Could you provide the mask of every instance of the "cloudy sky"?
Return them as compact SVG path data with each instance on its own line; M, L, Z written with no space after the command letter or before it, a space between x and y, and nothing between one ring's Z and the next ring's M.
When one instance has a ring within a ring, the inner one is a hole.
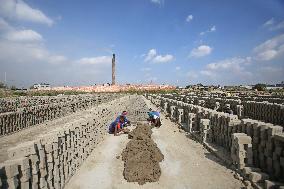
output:
M36 83L45 82L54 85L87 85L111 82L111 56L114 52L117 57L117 77L118 83L147 83L151 82L159 84L167 83L182 86L195 83L228 85L235 84L251 84L260 82L271 83L278 83L284 80L284 2L280 0L250 0L246 1L220 0L213 1L207 0L111 0L0 0L0 80L4 80L5 71L8 84L20 87L26 87Z

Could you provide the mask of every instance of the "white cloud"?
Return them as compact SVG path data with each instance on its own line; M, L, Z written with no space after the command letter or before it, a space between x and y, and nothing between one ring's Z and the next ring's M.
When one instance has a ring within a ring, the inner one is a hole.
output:
M247 68L252 65L251 64L252 58L250 57L240 58L242 57L232 57L234 58L230 58L211 63L207 64L204 69L200 70L199 72L201 80L208 82L209 79L212 85L214 83L217 84L222 84L220 83L230 84L234 82L239 83L250 79L253 75Z
M42 37L40 34L32 30L20 30L18 31L12 31L8 32L5 36L5 38L11 41L24 42L35 42L42 41L43 38Z
M157 54L157 50L155 49L150 49L148 53L147 54L147 55L144 60L145 62L160 63L164 63L169 62L173 60L174 60L174 56L169 54L163 55L159 55Z
M88 57L82 58L77 61L80 64L84 64L99 65L97 64L104 65L110 65L112 62L112 57L108 56L99 56L97 57Z
M268 20L262 25L265 27L273 25L275 23L274 18L272 18Z
M166 54L168 55L161 56L163 55L158 55L155 57L154 57L152 61L155 63L164 63L172 61L174 58L172 55Z
M4 19L0 17L0 31L11 30L12 28Z
M178 66L177 66L174 68L178 71L182 68Z
M217 30L215 25L213 26L209 29L207 31L201 32L200 31L199 35L204 35L208 33L215 32Z
M147 54L146 59L145 57L144 61L147 62L153 59L157 54L156 49L150 49L148 53Z
M253 49L253 53L252 56L244 57L234 57L225 59L215 62L207 64L203 69L197 71L200 76L196 78L196 82L199 82L211 84L223 84L227 85L236 84L250 84L262 82L265 83L275 83L283 80L284 74L284 65L277 61L273 62L268 66L265 64L261 64L261 61L265 61L272 60L277 58L281 61L280 57L284 57L284 34L282 34L269 39L262 43Z
M186 19L187 22L191 22L189 21L193 20L193 15L188 15Z
M268 29L273 31L275 30L279 30L284 28L284 21L277 21L273 18L272 18L268 20L263 24L263 27L268 28Z
M239 72L243 70L244 69L243 66L245 64L249 64L251 62L251 58L249 57L245 58L233 57L235 58L226 59L219 61L215 63L211 63L206 65L206 70L209 71L219 71L230 70L234 72Z
M209 29L207 31L201 32L200 33L201 36L206 34L209 33L217 31L216 30L216 26L215 25L213 26Z
M23 21L27 21L37 23L48 24L46 25L50 26L54 23L53 20L46 16L44 13L37 9L35 9L31 7L22 0L1 0L0 7L0 15L6 18L11 19Z
M215 25L211 27L210 30L212 32L216 31L216 26Z
M65 56L61 55L51 55L50 57L49 55L48 61L49 63L54 64L59 64L64 63L68 60Z
M211 46L204 45L202 45L198 47L193 49L190 53L189 57L197 57L195 58L206 56L210 54L211 54L211 53L213 49L214 48L209 47Z
M273 59L282 55L284 55L284 33L273 38L268 40L254 48L253 52L255 53L255 57L257 60L268 61Z
M151 0L149 1L155 4L162 5L163 4L163 0Z
M198 76L198 75L196 71L190 71L186 73L186 77L187 77L191 80L193 80L199 77Z
M141 71L146 72L148 72L152 70L151 68L147 67L143 68L141 68Z

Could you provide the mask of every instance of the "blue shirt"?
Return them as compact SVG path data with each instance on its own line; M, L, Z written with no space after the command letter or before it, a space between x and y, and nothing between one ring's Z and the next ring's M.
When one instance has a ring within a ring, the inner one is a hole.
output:
M120 120L120 116L123 116L124 118L124 123L121 123L121 128L123 128L126 123L127 125L128 119L125 117L127 116L121 115L117 117L114 122L118 123Z
M157 117L160 117L160 113L156 111L151 111L149 112L148 113L149 117L152 118L154 117L155 114Z

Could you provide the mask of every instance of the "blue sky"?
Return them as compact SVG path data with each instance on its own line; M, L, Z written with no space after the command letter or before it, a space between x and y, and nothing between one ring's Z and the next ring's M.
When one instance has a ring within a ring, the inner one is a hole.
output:
M4 75L6 71L8 84L19 86L29 86L34 83L45 82L55 85L89 85L97 83L106 83L111 81L111 55L115 52L117 59L117 80L119 84L130 83L149 83L183 85L200 83L228 85L239 84L251 84L260 82L269 83L276 83L284 81L284 2L279 0L270 0L231 1L223 0L210 1L170 0L84 0L80 1L60 0L0 0L0 80L4 80Z

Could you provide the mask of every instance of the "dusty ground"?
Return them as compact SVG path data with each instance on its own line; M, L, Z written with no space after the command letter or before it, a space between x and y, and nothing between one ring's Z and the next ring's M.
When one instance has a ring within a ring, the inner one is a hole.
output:
M154 128L153 131L152 138L157 144L164 156L164 160L160 164L162 172L161 176L158 182L151 183L147 183L143 185L139 185L136 183L128 183L123 177L124 162L121 159L121 154L126 145L129 140L126 135L122 135L115 137L109 134L106 138L93 152L82 166L71 179L65 188L70 189L85 189L89 188L112 189L129 189L138 188L151 189L158 188L181 189L224 189L243 188L241 181L235 179L231 171L219 163L218 159L212 155L199 144L185 136L185 133L180 132L175 124L168 120L162 115L162 124L161 128ZM148 102L147 102L152 108L156 108ZM120 158L116 159L118 155Z

